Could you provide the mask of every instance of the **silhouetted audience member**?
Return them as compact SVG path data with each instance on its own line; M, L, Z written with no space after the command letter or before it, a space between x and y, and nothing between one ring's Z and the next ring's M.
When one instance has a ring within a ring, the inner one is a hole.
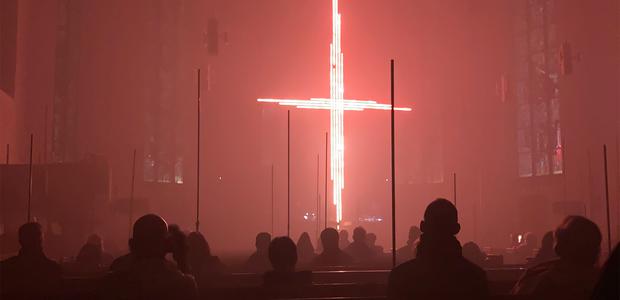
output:
M408 239L406 245L398 249L396 253L398 262L404 262L415 258L416 254L417 243L421 234L421 232L418 226L411 226L408 235Z
M382 246L376 245L377 236L373 233L368 233L366 238L366 242L368 246L373 252L375 256L382 255L384 254L384 250Z
M486 254L482 252L479 246L474 242L471 241L466 243L462 246L462 254L464 258L477 265L477 266L484 267L486 258Z
M347 254L339 248L339 236L338 231L332 228L325 228L321 233L321 242L323 246L323 252L314 259L313 264L315 267L336 266L350 266L353 262L353 258Z
M268 253L269 259L273 269L265 273L263 277L265 287L274 288L293 288L305 285L310 285L312 281L311 276L311 272L296 272L295 268L298 258L297 253L297 248L294 242L288 237L277 237L270 243Z
M256 251L250 256L245 265L245 270L250 272L257 273L262 273L270 269L270 264L268 256L268 251L271 240L271 234L264 232L262 232L256 235L255 243Z
M587 299L592 291L598 275L596 264L600 253L601 233L597 225L586 218L579 216L570 216L565 219L555 232L556 242L555 250L558 255L559 259L543 263L529 269L517 283L513 289L513 294L534 296L551 299L561 299L567 297L571 299Z
M105 250L104 243L102 237L97 234L91 234L87 239L87 244L90 244L95 246L100 249L101 253L101 264L104 266L110 266L114 259L114 257L109 253Z
M297 255L299 263L303 265L306 265L312 262L316 255L309 235L307 232L303 232L300 236L297 243Z
M524 241L514 249L514 253L515 257L517 263L526 263L528 259L533 257L534 251L537 247L538 240L536 236L532 232L527 232L523 238Z
M603 267L600 277L596 285L592 296L592 300L615 300L620 299L620 243L615 248Z
M117 258L111 265L112 273L106 277L103 291L105 298L116 299L197 299L197 291L194 279L180 271L175 264L164 257L171 252L176 259L184 258L185 254L173 252L184 248L184 245L174 245L179 239L170 236L168 225L162 217L152 214L140 217L134 224L132 237L129 241L130 254ZM177 262L177 264L184 264L184 262Z
M102 262L102 252L100 248L95 245L87 243L81 247L80 251L76 257L73 267L73 271L78 273L85 274L89 274L96 273L100 272L104 270L104 266Z
M19 244L21 245L18 255L0 262L0 299L52 299L59 296L61 284L61 269L59 265L46 257L43 250L43 234L40 224L32 222L23 225L19 228L18 233Z
M428 205L424 214L424 219L420 225L422 233L417 249L417 258L397 266L390 274L388 286L388 298L393 299L483 299L488 297L488 287L485 272L479 267L463 258L460 244L455 236L460 230L457 209L452 203L444 199L437 199Z
M541 246L539 249L537 254L532 262L533 264L537 264L552 260L557 258L554 248L554 239L553 232L549 230L543 237L541 242Z
M211 254L210 246L202 234L198 232L192 232L187 236L188 252L187 259L190 272L194 277L199 287L202 288L210 287L216 285L222 278L222 276L225 272L225 267L218 257Z
M344 251L353 258L356 263L361 264L367 263L375 257L375 252L368 246L367 241L367 234L366 230L362 227L355 227L353 234L353 241Z
M338 245L340 249L346 249L351 243L349 240L349 232L346 230L341 230L339 233L339 245Z

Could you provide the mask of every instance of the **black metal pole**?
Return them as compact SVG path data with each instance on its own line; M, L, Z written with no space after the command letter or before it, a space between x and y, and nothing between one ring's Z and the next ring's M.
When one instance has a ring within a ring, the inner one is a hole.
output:
M30 137L30 145L29 162L29 166L28 187L28 196L27 215L27 223L31 221L31 209L32 187L32 183L33 161L33 134L31 134Z
M453 199L455 207L457 207L457 179L456 172L454 172L453 175Z
M201 87L201 71L202 70L198 69L197 74L197 152L196 175L196 213L195 228L196 232L199 232L200 220L199 222L200 214L200 147L201 117L200 105Z
M132 231L133 223L133 219L134 201L135 181L136 163L136 159L137 151L135 148L133 152L132 168L131 183L130 187L129 212L129 228L130 236Z
M287 236L291 237L290 236L290 226L291 228L290 219L290 110L288 110L287 113Z
M316 234L315 236L318 241L319 237L320 219L319 217L320 213L320 195L319 180L320 182L319 176L320 160L318 152L317 154L316 177L316 229Z
M273 236L274 234L274 210L275 206L274 205L274 165L272 162L271 169L271 232Z
M394 60L392 59L390 63L390 72L391 82L390 86L391 94L391 108L390 112L391 128L391 185L392 223L392 262L394 268L396 265L396 206L395 183L395 126L394 119L395 113L394 107L395 103L394 82Z
M48 153L48 147L47 149L48 143L48 135L47 137L48 131L48 107L49 106L45 105L44 112L44 127L43 146L43 153L44 151L43 158L43 163L46 164L48 163L48 159L47 155Z
M611 243L611 229L610 218L609 195L609 189L608 174L607 151L607 145L603 145L604 166L605 184L606 209L607 225L608 248L608 255L611 255L612 246Z
M328 154L329 156L328 149L328 132L326 132L325 135L325 161L324 190L325 188L324 195L324 228L325 230L328 226Z

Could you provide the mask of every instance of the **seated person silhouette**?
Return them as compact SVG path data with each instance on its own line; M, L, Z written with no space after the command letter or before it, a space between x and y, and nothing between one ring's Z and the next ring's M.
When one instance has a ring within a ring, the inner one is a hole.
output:
M557 259L557 255L555 254L554 245L554 239L553 232L549 230L543 237L541 242L541 246L532 262L533 264L537 264L552 260Z
M424 214L424 219L420 225L422 234L418 245L416 258L400 265L391 271L388 282L388 299L485 299L488 295L488 287L485 272L479 267L463 258L460 244L455 236L460 230L457 209L452 203L444 199L437 199L428 205Z
M312 242L308 233L304 231L300 236L297 243L297 252L298 262L302 265L307 265L312 262L316 255Z
M0 299L45 299L54 298L58 296L60 292L61 282L61 269L59 265L46 257L43 250L43 235L41 225L32 221L21 226L18 231L19 243L21 246L18 255L0 262Z
M482 252L479 246L474 242L469 241L471 242L465 243L462 247L462 254L464 258L477 265L478 266L483 267L485 264L486 258L486 254Z
M575 299L588 299L597 279L598 273L596 266L600 251L600 245L602 238L601 233L597 225L586 218L579 216L568 216L555 232L556 242L555 250L560 259L543 263L529 269L516 284L513 289L513 294L522 295L529 295L552 299L566 298Z
M355 263L360 264L366 264L370 262L370 260L374 259L376 255L375 251L368 246L367 241L367 233L365 229L361 226L355 228L353 234L353 241L344 251L353 258Z
M374 253L374 254L378 256L384 254L384 248L381 246L376 244L377 237L376 234L372 233L368 233L367 236L366 242L369 247Z
M620 244L618 244L612 252L610 256L604 265L602 271L591 298L593 300L615 300L620 299Z
M183 258L185 254L172 252L185 247L178 245L174 245L175 239L171 238L167 222L159 216L150 214L140 217L134 224L132 237L129 241L130 249L130 254L116 259L112 264L111 268L112 272L106 277L103 293L107 299L197 299L196 284L191 276L183 274L174 263L165 259L166 253L172 253L174 258ZM184 264L182 261L176 264Z
M273 270L265 273L263 277L264 281L263 286L271 288L291 288L298 287L302 285L309 285L312 283L311 272L296 272L295 268L297 261L297 248L294 242L288 237L276 237L270 244L268 254Z
M251 255L245 264L245 270L249 272L256 273L263 273L271 268L268 256L268 251L269 245L271 241L271 234L264 232L262 232L257 234L255 242L256 251Z
M112 262L114 259L112 255L106 251L104 247L104 243L102 237L97 234L91 234L87 239L86 245L87 244L93 245L100 249L102 257L101 262L103 266L109 266Z
M421 234L419 227L415 226L411 226L408 235L408 239L406 245L398 249L396 253L397 258L398 262L404 262L415 258L416 254L417 243Z
M353 258L347 254L339 248L339 236L338 232L333 228L325 228L321 233L321 243L323 247L323 252L319 255L313 260L313 267L339 266L349 266L353 264Z
M187 260L190 272L195 278L199 288L204 288L214 286L221 280L225 272L225 267L218 257L211 254L210 246L202 234L198 232L192 232L187 236L188 252Z
M88 243L82 246L78 254L72 267L74 273L77 273L82 275L93 274L100 272L104 270L103 261L103 257L101 249L95 245Z

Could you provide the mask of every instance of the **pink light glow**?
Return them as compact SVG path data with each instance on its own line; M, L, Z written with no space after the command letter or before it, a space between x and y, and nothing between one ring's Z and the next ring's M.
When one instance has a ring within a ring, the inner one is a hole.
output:
M275 103L285 106L291 106L302 109L319 109L330 110L330 142L331 146L330 161L333 203L336 207L336 220L338 229L342 219L343 206L342 197L342 192L344 188L344 111L362 111L366 109L381 110L391 110L391 104L380 104L375 101L369 100L350 100L344 99L344 58L341 48L341 16L339 12L339 0L332 0L332 42L330 45L330 98L312 98L308 100L290 99L257 99L258 102ZM393 109L399 111L411 111L411 108L402 107Z

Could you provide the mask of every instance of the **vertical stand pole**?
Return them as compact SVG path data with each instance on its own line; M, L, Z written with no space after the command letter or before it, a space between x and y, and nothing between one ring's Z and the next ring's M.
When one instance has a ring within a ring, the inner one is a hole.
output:
M328 148L329 144L328 139L328 132L326 132L325 135L325 161L324 190L325 188L324 195L324 228L325 230L328 226L328 174Z
M133 152L132 166L132 170L130 190L129 217L129 232L131 237L131 235L133 224L133 218L135 187L135 183L136 161L136 157L137 151L135 148Z
M392 221L392 264L394 268L396 265L396 206L395 183L395 126L394 119L395 113L394 107L395 103L394 86L394 60L392 59L390 63L391 85L390 83L391 93L391 119L391 170L391 187Z
M315 237L318 241L319 237L320 219L320 217L319 219L320 211L320 199L319 178L319 170L320 166L319 155L317 152L316 178L316 214L315 219L316 217L316 235Z
M611 243L611 226L610 221L609 190L608 173L607 150L607 145L603 145L604 167L605 189L606 207L607 227L608 249L608 255L611 255L612 246Z
M31 134L30 137L30 146L29 161L29 165L28 186L28 194L27 215L27 219L26 223L27 223L31 221L31 208L32 188L32 184L33 162L33 134Z
M291 228L290 219L290 165L290 110L288 110L287 113L287 236L290 237L290 226Z
M274 232L274 165L272 162L271 169L271 231L272 235L276 234Z
M197 152L196 175L196 210L195 231L199 233L200 219L200 148L201 116L200 106L201 86L201 71L199 68L197 71Z
M457 206L457 179L456 172L454 172L453 175L453 194L454 204L456 208Z

